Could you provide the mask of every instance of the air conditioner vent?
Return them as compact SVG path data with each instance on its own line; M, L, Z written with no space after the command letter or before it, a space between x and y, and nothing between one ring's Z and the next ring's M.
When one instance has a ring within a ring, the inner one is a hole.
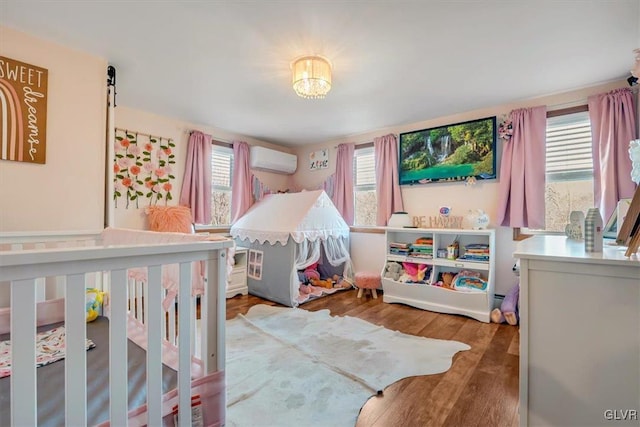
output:
M263 170L265 171L284 174L291 174L295 172L297 168L297 156L295 155L275 150L259 146L250 146L250 165L251 169Z

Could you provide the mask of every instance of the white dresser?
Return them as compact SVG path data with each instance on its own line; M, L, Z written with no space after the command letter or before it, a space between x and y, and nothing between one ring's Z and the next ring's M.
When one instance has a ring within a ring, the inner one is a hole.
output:
M584 253L584 241L572 241L563 236L535 236L519 243L514 256L521 259L520 323L520 426L543 426L640 425L640 261L637 253L629 259L624 257L625 248L605 244L603 253Z
M247 276L247 253L248 249L243 247L235 247L234 264L231 276L227 287L226 298L230 298L239 295L248 295Z

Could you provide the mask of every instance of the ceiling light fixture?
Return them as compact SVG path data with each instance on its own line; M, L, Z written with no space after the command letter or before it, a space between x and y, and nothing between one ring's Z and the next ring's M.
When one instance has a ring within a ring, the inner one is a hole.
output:
M291 63L293 89L300 97L314 99L324 98L331 88L332 80L331 74L332 70L331 64L325 57L314 55L316 56L304 56L296 59Z

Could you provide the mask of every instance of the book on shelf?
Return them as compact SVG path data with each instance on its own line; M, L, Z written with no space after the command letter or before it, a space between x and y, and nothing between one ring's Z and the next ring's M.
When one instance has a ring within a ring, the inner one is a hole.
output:
M489 262L489 258L490 259L488 255L484 256L476 255L465 254L457 258L457 260L465 261L480 262Z
M394 248L390 248L389 251L390 254L395 255L404 256L408 256L409 254L409 249Z
M390 242L389 245L390 248L395 248L406 249L410 248L411 244L409 243Z
M432 259L433 259L433 255L431 254L424 254L412 252L409 256L413 258Z

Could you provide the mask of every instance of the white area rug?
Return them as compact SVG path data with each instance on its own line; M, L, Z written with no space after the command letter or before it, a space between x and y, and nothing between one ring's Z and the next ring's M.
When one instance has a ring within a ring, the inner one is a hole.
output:
M441 373L449 370L455 352L471 349L468 345L454 341L438 340L408 335L386 329L353 317L331 317L328 310L310 312L305 310L258 305L251 308L245 317L241 315L227 322L226 340L227 350L227 425L241 427L266 426L354 426L360 409L371 395L404 377Z

